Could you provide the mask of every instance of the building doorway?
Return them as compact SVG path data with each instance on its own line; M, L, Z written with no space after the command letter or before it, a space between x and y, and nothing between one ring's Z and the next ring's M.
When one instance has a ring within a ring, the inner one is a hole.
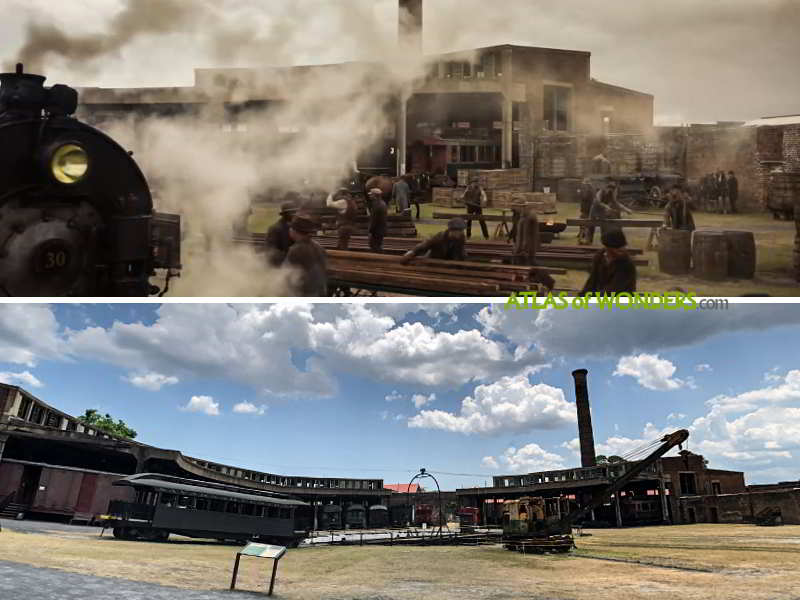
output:
M25 465L23 473L20 482L20 486L17 493L18 503L28 507L32 505L38 491L42 470L42 466Z
M696 524L697 522L696 513L695 508L687 508L687 522L690 524Z
M718 507L711 507L709 508L710 514L710 519L712 523L719 523Z

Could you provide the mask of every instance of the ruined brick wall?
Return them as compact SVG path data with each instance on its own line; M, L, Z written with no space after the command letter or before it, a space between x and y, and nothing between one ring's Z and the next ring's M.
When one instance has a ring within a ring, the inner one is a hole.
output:
M585 136L562 134L540 135L533 140L534 174L536 179L582 178L585 172L586 150Z
M677 514L679 524L691 521L691 509L697 522L742 523L753 523L762 511L775 508L780 510L783 524L800 524L800 489L786 489L773 491L715 495L686 498L680 498Z
M800 125L791 125L785 127L783 133L783 158L786 171L794 173L800 173Z
M687 177L696 180L708 173L733 170L739 181L739 195L738 206L744 210L761 210L765 194L763 186L764 178L761 168L758 151L758 128L734 126L696 126L689 127L686 152Z

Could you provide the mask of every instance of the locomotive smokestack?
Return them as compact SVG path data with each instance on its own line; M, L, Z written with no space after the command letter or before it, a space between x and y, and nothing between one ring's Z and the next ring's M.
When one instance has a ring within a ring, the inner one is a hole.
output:
M575 383L575 389L581 457L581 464L583 468L596 466L596 458L587 385L587 377L588 371L585 369L579 369L572 372Z
M422 54L422 38L423 16L422 0L399 0L399 25L398 38L400 46L407 52L412 52L416 54Z

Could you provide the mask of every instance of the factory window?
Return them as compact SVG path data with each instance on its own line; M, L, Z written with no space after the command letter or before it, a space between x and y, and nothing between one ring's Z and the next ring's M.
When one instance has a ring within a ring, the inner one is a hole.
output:
M18 411L17 416L24 419L32 403L31 399L27 397L23 396L23 398Z
M465 163L472 162L476 162L476 146L460 146L460 162Z
M465 62L462 64L462 68L463 78L471 78L472 76L472 66L469 62Z
M721 483L718 481L713 481L712 484L712 494L714 495L718 495L722 493L721 490Z
M477 67L476 74L476 78L493 78L496 76L495 67L496 62L495 53L486 53L482 58L480 66Z
M267 512L267 517L270 518L278 518L279 510L277 506L269 506Z
M161 496L160 503L169 507L171 507L175 505L176 498L174 494L169 494L163 493Z
M680 487L682 495L697 495L696 482L695 473L680 473Z
M543 118L546 129L554 131L567 131L569 127L569 108L571 91L570 88L559 86L544 86L544 114Z

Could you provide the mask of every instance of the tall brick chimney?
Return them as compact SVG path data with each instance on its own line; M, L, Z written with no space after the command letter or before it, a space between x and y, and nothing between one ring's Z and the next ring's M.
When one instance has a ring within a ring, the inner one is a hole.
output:
M399 0L399 24L398 39L401 46L405 50L419 54L422 54L423 10L422 4L422 0Z
M585 369L579 369L572 372L575 383L575 388L581 458L581 464L583 468L596 466L596 458L587 385L587 377L588 371Z

